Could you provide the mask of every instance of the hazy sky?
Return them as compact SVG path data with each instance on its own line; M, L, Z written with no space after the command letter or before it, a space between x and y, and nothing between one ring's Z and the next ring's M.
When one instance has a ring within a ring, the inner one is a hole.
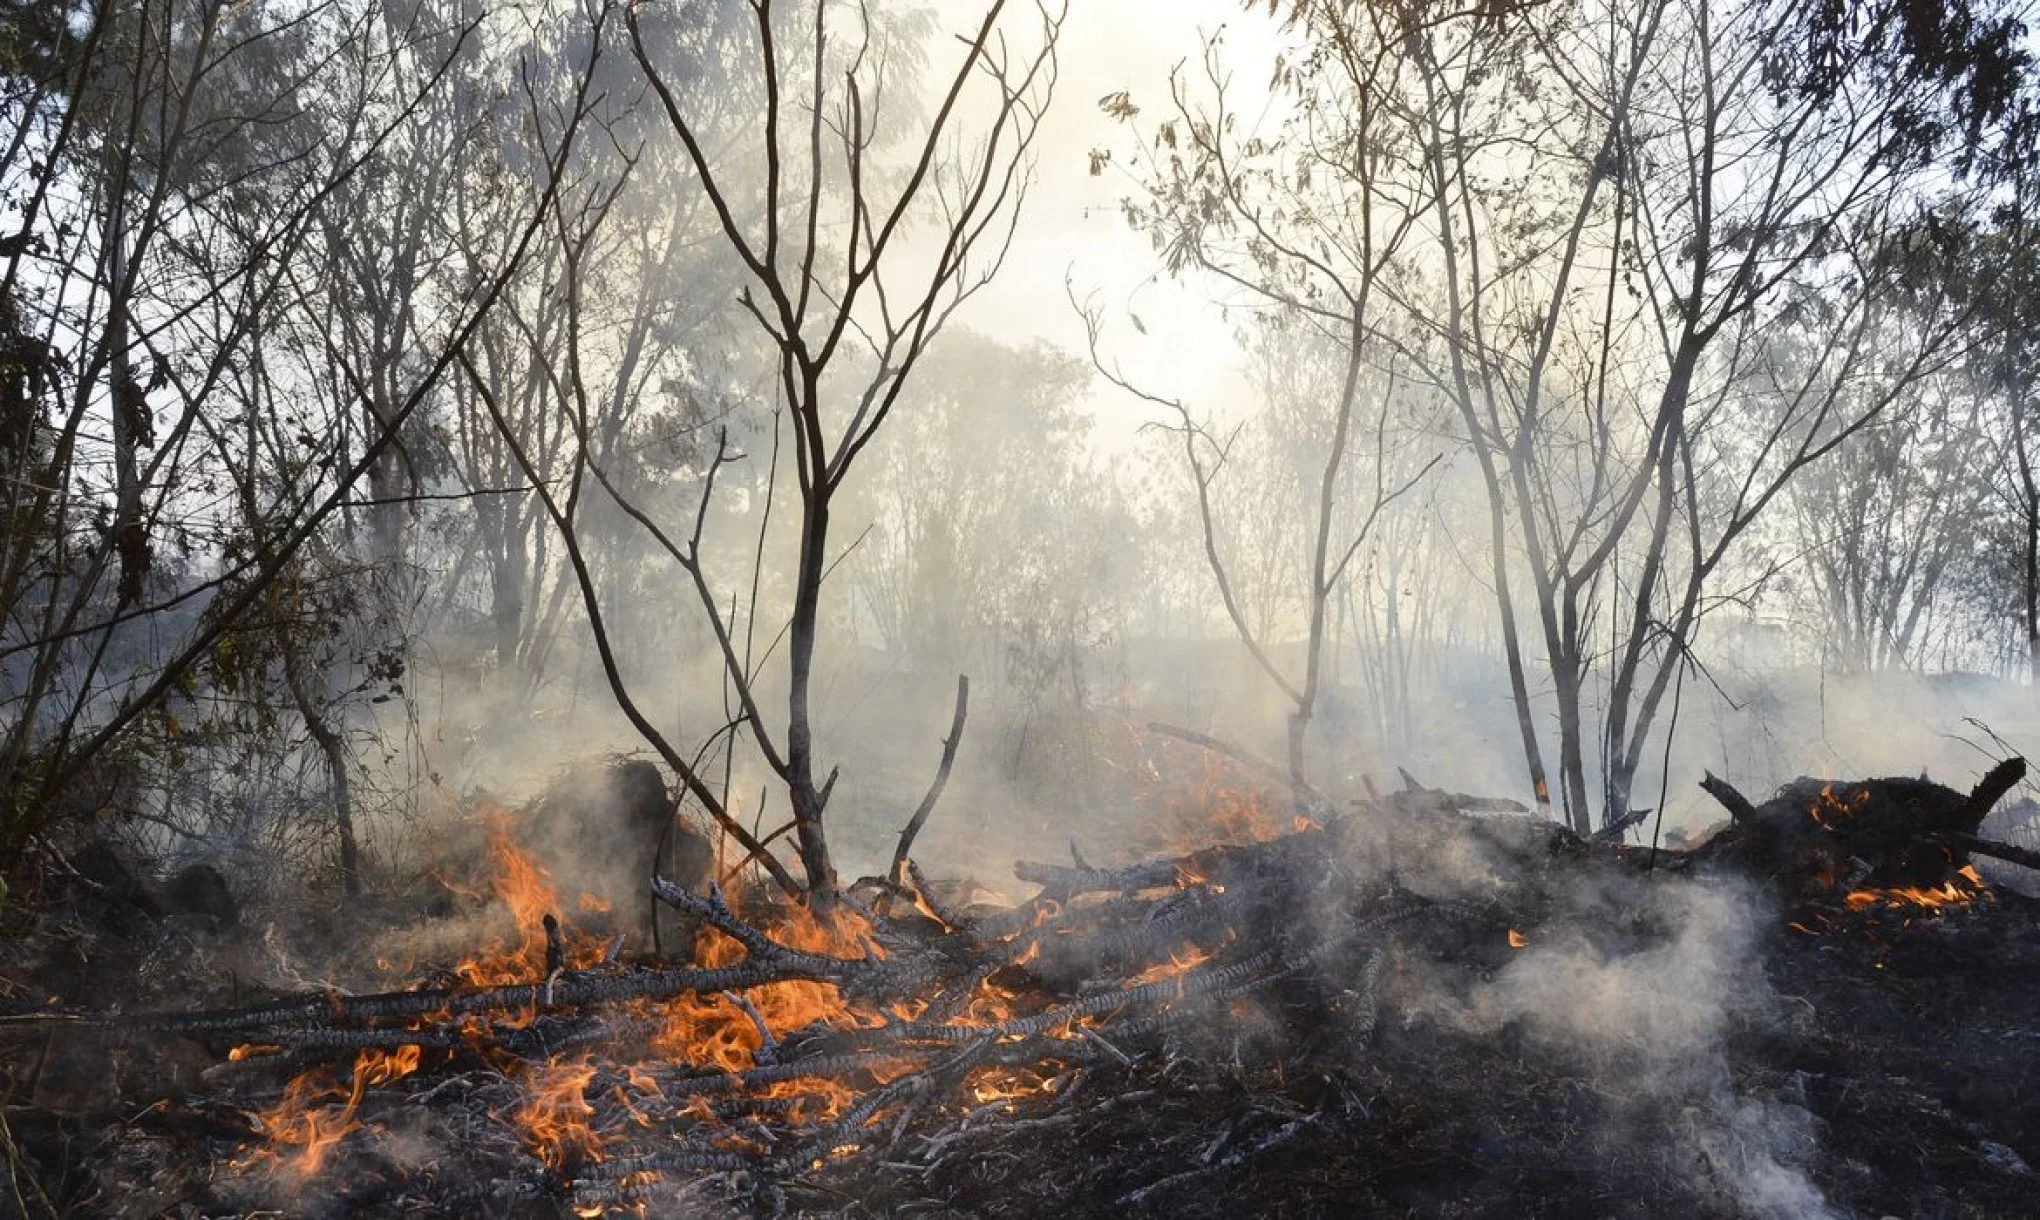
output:
M1124 157L1132 139L1129 129L1100 113L1098 99L1124 89L1143 107L1143 125L1166 111L1168 71L1186 58L1194 68L1206 34L1225 27L1229 42L1249 43L1266 28L1266 17L1244 13L1238 0L1073 0L1063 29L1060 80L1053 108L1037 146L1036 184L1021 217L1014 247L1000 278L958 318L965 324L1019 344L1039 337L1081 356L1085 345L1084 328L1066 299L1065 278L1072 278L1080 296L1093 292L1108 312L1106 349L1142 386L1184 398L1196 407L1214 406L1213 397L1240 393L1230 332L1199 288L1170 283L1147 239L1129 228L1118 207L1133 185L1121 171L1090 176L1087 153L1101 145ZM1122 445L1154 412L1115 388L1098 383L1090 394L1100 444ZM982 19L982 0L943 0L938 7L946 27L955 31ZM1149 332L1141 337L1124 320L1129 305ZM1007 19L1021 29L1027 9L1010 7ZM1259 63L1248 45L1239 45L1243 61ZM936 50L932 68L944 63L945 48Z

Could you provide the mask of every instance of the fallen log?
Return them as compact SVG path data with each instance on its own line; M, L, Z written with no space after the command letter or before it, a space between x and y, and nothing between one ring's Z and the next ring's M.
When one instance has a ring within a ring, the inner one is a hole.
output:
M1950 832L1937 837L1943 842L1973 854L1986 856L2031 869L2040 870L2040 852L1996 841L1979 838L1975 835Z

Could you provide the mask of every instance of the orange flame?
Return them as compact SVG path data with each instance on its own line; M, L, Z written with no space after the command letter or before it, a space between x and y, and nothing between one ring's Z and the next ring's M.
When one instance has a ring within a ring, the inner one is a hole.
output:
M1034 1067L989 1066L977 1069L966 1077L965 1086L977 1102L983 1104L1031 1097L1053 1092L1059 1081Z
M367 1086L386 1084L417 1071L423 1053L418 1045L404 1045L391 1052L367 1048L356 1055L350 1087L343 1088L322 1068L299 1074L288 1083L279 1104L254 1116L257 1127L270 1140L265 1155L287 1163L301 1175L316 1175L329 1151L344 1137L362 1126L355 1114ZM282 1148L295 1148L296 1154L286 1157Z
M1158 774L1146 797L1151 808L1135 830L1135 846L1147 854L1181 855L1211 845L1247 845L1319 827L1312 819L1296 814L1282 797L1265 795L1257 789L1237 786L1237 778L1224 763L1206 757L1201 768L1187 784L1162 784Z
M592 1062L584 1060L570 1064L551 1064L533 1073L527 1085L525 1099L516 1112L514 1120L536 1156L546 1165L558 1172L571 1161L599 1159L603 1140L589 1123L596 1113L586 1097L586 1089L598 1070Z
M748 988L741 1004L727 996L686 994L664 1002L640 1001L633 1011L661 1022L650 1046L655 1056L697 1068L735 1072L754 1067L768 1037L775 1042L812 1025L839 1030L918 1018L924 1005L904 1005L889 1014L846 1000L832 983L789 981ZM306 1176L318 1172L334 1145L363 1125L356 1115L365 1091L417 1071L421 1047L409 1044L393 1051L363 1050L355 1059L351 1080L344 1086L325 1068L292 1079L278 1105L255 1118L269 1145L256 1155L290 1165ZM547 967L546 917L560 909L550 874L512 838L507 817L490 821L488 894L507 907L516 937L472 955L456 967L457 976L475 986L529 981ZM558 1171L572 1164L601 1160L610 1132L595 1126L596 1108L588 1093L599 1069L586 1057L529 1068L511 1059L498 1066L522 1079L523 1099L505 1118L543 1163ZM778 942L803 951L848 958L885 956L866 919L845 909L820 916L805 908L774 909L744 915ZM773 1083L755 1095L787 1101L789 1122L818 1123L838 1118L858 1097L849 1086L823 1078ZM643 1104L660 1097L657 1079L641 1066L627 1066L615 1091L620 1124L654 1125ZM695 941L695 966L726 966L744 958L741 943L711 928L702 928ZM569 968L594 964L604 948L600 941L562 928L560 945ZM1010 993L987 987L982 1019L1002 1020L1011 1014ZM474 1031L532 1018L528 1011L520 1017L470 1015L459 1020ZM274 1052L275 1047L250 1043L234 1049L235 1059ZM873 1065L870 1073L881 1081L895 1077L909 1065ZM697 1098L700 1119L713 1117L707 1102ZM443 1013L424 1016L422 1022L450 1019Z
M1853 816L1868 803L1870 794L1867 789L1859 788L1847 794L1837 793L1832 782L1825 784L1807 808L1808 816L1824 829L1834 830L1836 820L1845 819Z
M1915 907L1931 910L1966 905L1989 895L1989 891L1972 865L1966 865L1956 871L1956 877L1936 887L1898 887L1860 890L1849 893L1844 900L1849 910L1856 911L1874 907Z
M1168 961L1151 966L1128 980L1126 986L1130 988L1179 976L1209 960L1212 953L1191 945L1185 949L1173 952Z
M656 1051L699 1067L738 1071L753 1066L764 1039L756 1021L737 1004L725 998L684 995L665 1003L663 1026L652 1042ZM817 1023L829 1028L871 1027L885 1023L885 1015L848 1004L834 984L808 981L788 981L750 988L745 995L775 1040ZM803 907L783 916L767 933L777 941L800 950L842 957L862 957L878 948L869 938L869 924L853 912L836 912L821 918ZM716 930L704 929L696 941L695 965L709 968L732 964L743 957L742 945Z
M544 970L548 937L543 924L546 916L562 910L549 870L532 858L513 837L507 815L498 813L489 818L490 895L508 908L519 938L518 945L475 954L455 967L455 973L464 981L480 987L523 982ZM604 947L598 938L563 928L563 947L568 966L580 969L599 960ZM597 896L582 895L580 901L585 909L604 910L609 905Z

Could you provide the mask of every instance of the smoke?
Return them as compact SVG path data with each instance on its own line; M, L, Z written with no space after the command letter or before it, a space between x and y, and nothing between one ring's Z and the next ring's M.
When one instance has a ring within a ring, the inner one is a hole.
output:
M1487 1038L1514 1032L1532 1049L1584 1068L1607 1107L1595 1142L1608 1154L1639 1158L1685 1178L1702 1197L1718 1197L1737 1213L1765 1217L1825 1217L1835 1214L1807 1173L1816 1149L1815 1119L1791 1100L1759 1095L1737 1082L1728 1053L1733 1040L1781 1021L1781 1005L1762 969L1761 930L1775 915L1763 897L1745 884L1626 879L1582 887L1564 896L1562 908L1490 982L1475 989L1461 1018L1466 1031Z

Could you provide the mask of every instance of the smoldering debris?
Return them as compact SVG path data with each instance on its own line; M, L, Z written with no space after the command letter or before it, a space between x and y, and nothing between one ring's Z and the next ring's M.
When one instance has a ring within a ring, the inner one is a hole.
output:
M10 1117L20 1156L77 1211L112 1211L129 1198L223 1214L276 1206L313 1214L588 1214L642 1207L664 1214L787 1210L807 1214L1368 1213L1770 1216L2004 1211L2021 1196L2036 1120L2032 1069L2003 1056L2004 1038L2040 1036L2040 910L1982 887L1937 908L1806 898L1800 889L1516 817L1389 800L1312 819L1267 803L1259 836L1149 861L1020 865L1042 890L1020 906L959 912L913 869L898 886L872 878L827 920L744 894L661 892L708 927L686 962L629 952L577 929L561 892L524 896L516 937L382 994L280 995L209 1012L110 1017L80 1013L62 1026L66 1056L114 1045L191 1063L168 1096L108 1095ZM11 1040L56 1046L47 1017L6 1027ZM1459 869L1479 879L1481 894L1449 883Z

